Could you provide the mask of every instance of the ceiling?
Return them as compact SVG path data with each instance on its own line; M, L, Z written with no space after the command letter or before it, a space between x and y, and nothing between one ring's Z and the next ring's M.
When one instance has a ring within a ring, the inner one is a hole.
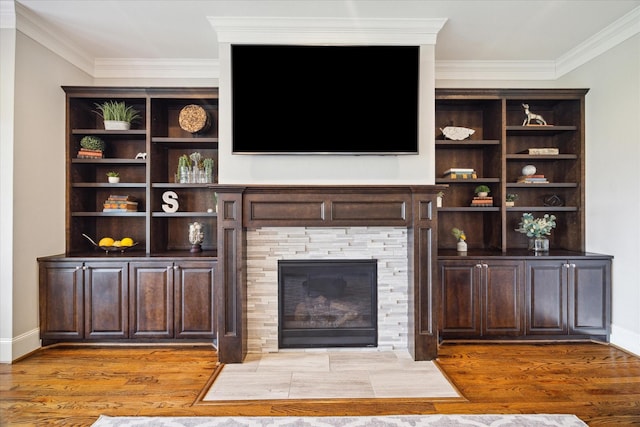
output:
M28 22L26 33L56 39L56 46L64 45L66 50L93 68L89 72L96 76L95 64L116 59L121 62L162 61L165 65L172 61L204 61L209 64L218 59L217 33L208 19L212 17L264 17L347 18L355 20L369 18L448 18L438 36L435 50L436 62L445 63L541 63L554 67L588 45L592 47L602 38L610 41L624 31L624 37L638 33L640 25L640 0L527 0L471 1L457 0L314 0L251 0L168 1L164 0L14 0L19 30L21 17Z

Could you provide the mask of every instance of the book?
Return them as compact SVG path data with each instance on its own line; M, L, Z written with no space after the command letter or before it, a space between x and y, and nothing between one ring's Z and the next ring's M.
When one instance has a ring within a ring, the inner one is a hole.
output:
M77 157L80 158L103 158L103 152L98 150L92 150L80 149L78 152Z
M453 173L475 173L475 169L471 168L450 168L444 172L444 176L445 175Z
M127 201L135 201L135 200L132 196L128 195L109 195L108 200Z
M531 155L558 155L559 153L559 149L557 148L530 148L524 151L528 154Z
M456 172L454 173L449 173L444 175L445 178L454 179L477 179L477 175L475 172L469 173Z

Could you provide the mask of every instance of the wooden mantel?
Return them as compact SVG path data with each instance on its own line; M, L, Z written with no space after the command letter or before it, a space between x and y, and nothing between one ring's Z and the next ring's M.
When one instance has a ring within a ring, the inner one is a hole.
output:
M437 331L438 290L435 284L437 245L437 212L435 208L436 194L445 187L428 185L362 186L218 186L214 187L218 194L218 268L216 274L215 302L217 313L217 343L219 360L223 363L241 363L247 351L246 288L246 230L269 226L289 227L402 226L408 228L409 244L409 305L410 309L408 346L414 360L430 360L436 358L438 342Z

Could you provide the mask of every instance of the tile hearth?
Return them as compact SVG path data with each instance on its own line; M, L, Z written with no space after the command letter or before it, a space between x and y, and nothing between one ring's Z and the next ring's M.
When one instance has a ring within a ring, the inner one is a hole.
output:
M378 351L337 351L320 350L296 351L292 350L275 353L249 354L242 364L226 364L202 401L245 400L309 399L334 398L461 398L455 389L432 361L413 361L408 352Z

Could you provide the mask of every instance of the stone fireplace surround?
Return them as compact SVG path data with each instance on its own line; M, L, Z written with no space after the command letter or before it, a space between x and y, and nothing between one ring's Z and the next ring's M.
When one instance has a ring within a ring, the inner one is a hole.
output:
M407 229L402 227L264 227L247 231L247 299L248 353L269 353L278 351L278 260L328 260L361 259L377 260L377 274L378 350L407 350L408 312L408 272Z
M401 349L405 344L414 360L429 360L437 357L437 288L434 284L437 226L435 203L436 194L445 187L432 185L402 186L215 186L218 193L218 267L216 273L215 303L217 315L217 343L219 360L223 363L241 363L248 351L277 351L277 304L275 308L275 345L270 321L258 319L262 308L270 312L269 297L262 298L255 285L264 277L277 288L277 277L269 277L272 261L262 263L256 255L258 248L253 244L260 233L283 233L288 241L281 250L310 258L316 250L331 250L312 247L301 249L292 233L300 232L324 235L328 247L332 246L338 233L354 233L354 238L349 237L347 245L336 252L338 258L358 251L358 258L372 257L368 247L373 234L392 232L405 236L389 239L388 244L406 239L406 250L401 250L403 260L391 261L401 276L406 265L406 282L397 286L406 289L406 305L400 303L391 317L397 325L379 334L379 345ZM379 286L385 286L385 280L379 278ZM365 240L357 237L361 233L368 236ZM257 309L254 304L267 304Z

